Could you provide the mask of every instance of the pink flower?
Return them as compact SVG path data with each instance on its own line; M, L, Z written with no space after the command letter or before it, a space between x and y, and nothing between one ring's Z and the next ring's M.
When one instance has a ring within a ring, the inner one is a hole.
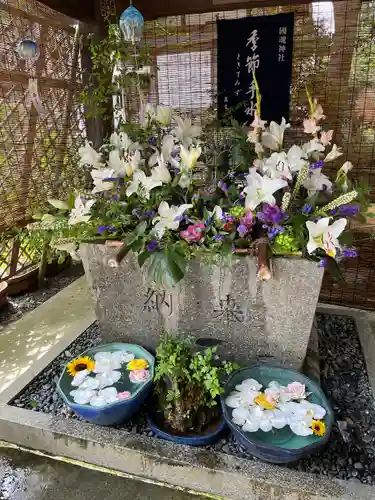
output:
M129 373L129 378L131 382L136 383L141 383L146 381L150 378L150 374L149 370L145 369L142 369L138 370L134 370Z
M326 146L330 145L333 137L333 130L327 131L329 132L322 131L320 137L320 142L325 146Z
M262 120L258 115L256 111L254 114L254 120L251 125L251 127L258 128L264 130L266 125L267 121ZM251 140L250 142L252 142Z
M193 243L193 242L197 243L203 241L204 235L203 237L203 233L205 226L203 223L198 223L200 224L195 224L191 225L185 230L180 232L180 237L189 243Z
M315 134L320 128L317 124L315 119L305 119L303 123L304 127L304 132L308 134Z
M294 382L283 388L283 389L281 393L281 398L283 402L287 402L287 401L303 399L306 397L306 392L305 385L298 382Z
M128 391L123 391L125 392L121 392L117 394L117 399L127 399L131 398L131 393Z
M314 101L315 106L315 110L312 116L316 121L321 121L319 120L325 119L325 115L323 113L323 109L321 105L319 104L318 103L316 99Z
M268 389L265 391L266 395L266 399L270 404L275 405L279 402L280 395L280 391L271 389Z

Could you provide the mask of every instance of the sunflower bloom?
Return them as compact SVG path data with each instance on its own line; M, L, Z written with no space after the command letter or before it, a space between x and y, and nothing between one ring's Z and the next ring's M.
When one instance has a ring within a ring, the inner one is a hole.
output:
M313 420L312 423L312 429L315 435L316 435L320 437L324 436L326 431L326 426L324 422L320 420Z
M136 370L143 370L147 368L148 368L149 364L147 360L143 359L135 359L131 361L130 361L127 366L127 369L131 371Z
M276 408L276 406L268 401L267 398L266 394L262 393L259 396L254 399L255 403L261 407L267 410L272 410Z
M95 361L86 355L85 357L80 357L73 360L69 363L68 362L67 369L68 373L73 377L78 373L84 370L93 371L95 367Z

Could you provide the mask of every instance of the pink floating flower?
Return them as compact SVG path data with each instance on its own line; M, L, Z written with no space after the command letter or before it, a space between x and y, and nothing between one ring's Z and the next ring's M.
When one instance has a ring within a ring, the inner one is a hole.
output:
M129 378L131 382L136 383L141 383L146 381L150 378L150 374L149 370L145 369L140 369L138 370L134 370L129 373Z
M117 394L117 399L127 399L131 398L131 393L128 391L123 391L125 392L121 392Z
M203 223L198 223L200 224L195 224L191 225L185 230L180 232L180 237L189 243L197 243L203 241L204 236L203 233L205 226Z
M306 390L305 385L298 382L294 382L283 388L281 395L281 400L286 401L297 400L306 398Z

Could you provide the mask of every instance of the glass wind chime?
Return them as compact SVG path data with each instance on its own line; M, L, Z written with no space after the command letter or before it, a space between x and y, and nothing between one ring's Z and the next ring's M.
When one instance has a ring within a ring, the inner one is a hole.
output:
M32 68L40 56L40 49L38 45L34 40L30 39L24 39L18 43L16 48L16 52L19 58L24 61L29 62ZM35 77L33 69L32 69L28 84L26 99L27 105L34 105L35 108L39 115L43 114L44 110L38 90L38 82L36 77Z
M130 0L130 6L121 14L119 22L120 27L124 40L132 44L134 51L134 65L137 81L137 88L140 100L141 108L144 108L144 100L142 94L139 76L139 71L138 56L136 42L139 42L142 38L144 23L144 19L142 15L132 4L132 0ZM123 110L123 116L126 122L125 97L124 88L122 92Z

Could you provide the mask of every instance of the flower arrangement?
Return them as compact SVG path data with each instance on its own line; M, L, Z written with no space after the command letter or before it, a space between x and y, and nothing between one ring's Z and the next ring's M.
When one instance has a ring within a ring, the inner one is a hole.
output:
M75 403L86 405L86 404L100 408L120 400L129 399L133 396L130 391L122 391L114 386L126 382L127 377L132 384L137 384L149 381L151 377L150 373L147 369L149 366L148 361L144 359L136 359L133 353L126 351L116 351L114 352L99 352L95 354L93 358L89 356L85 356L77 358L68 363L66 368L67 372L72 378L71 385L76 388L69 392ZM126 364L126 371L121 371Z
M327 411L321 406L307 401L309 395L306 391L305 385L298 382L291 383L286 386L282 386L276 381L270 382L267 388L262 392L262 385L254 379L246 379L240 384L236 386L234 391L225 399L225 404L233 409L232 420L246 432L256 432L260 430L267 433L275 429L281 429L288 426L295 435L302 436L316 435L320 437L324 436L326 427L323 419Z
M163 414L164 420L171 429L185 434L189 431L200 432L220 415L220 410L216 400L222 392L221 384L223 377L230 374L236 367L233 363L220 362L216 353L216 348L209 348L196 352L193 341L189 336L179 337L166 336L160 343L156 351L156 359L157 363L155 372L156 392L158 405Z
M169 107L148 105L143 107L139 125L127 125L126 131L112 133L109 141L96 152L89 143L79 150L81 167L90 169L93 185L92 193L82 193L65 201L51 200L52 212L44 215L40 223L45 229L54 230L54 246L75 253L80 242L122 240L122 246L109 264L116 267L130 250L134 252L141 267L148 261L147 269L151 281L170 289L183 278L188 260L199 257L204 260L229 258L234 254L258 254L260 279L267 280L272 277L268 263L269 249L273 255L301 256L316 260L322 267L356 255L356 250L348 246L348 218L355 216L362 210L360 204L353 204L360 194L347 178L353 164L345 161L332 181L326 174L329 164L342 156L341 149L333 142L333 130L323 130L321 123L324 117L321 105L308 94L310 112L304 123L304 131L309 137L306 143L285 148L284 137L290 125L283 119L280 125L272 121L268 126L261 118L261 97L257 88L257 109L254 120L248 130L248 144L254 145L254 161L245 177L231 169L211 186L207 186L202 178L201 171L207 158L202 152L205 148L201 140L201 129L186 118L175 115Z

